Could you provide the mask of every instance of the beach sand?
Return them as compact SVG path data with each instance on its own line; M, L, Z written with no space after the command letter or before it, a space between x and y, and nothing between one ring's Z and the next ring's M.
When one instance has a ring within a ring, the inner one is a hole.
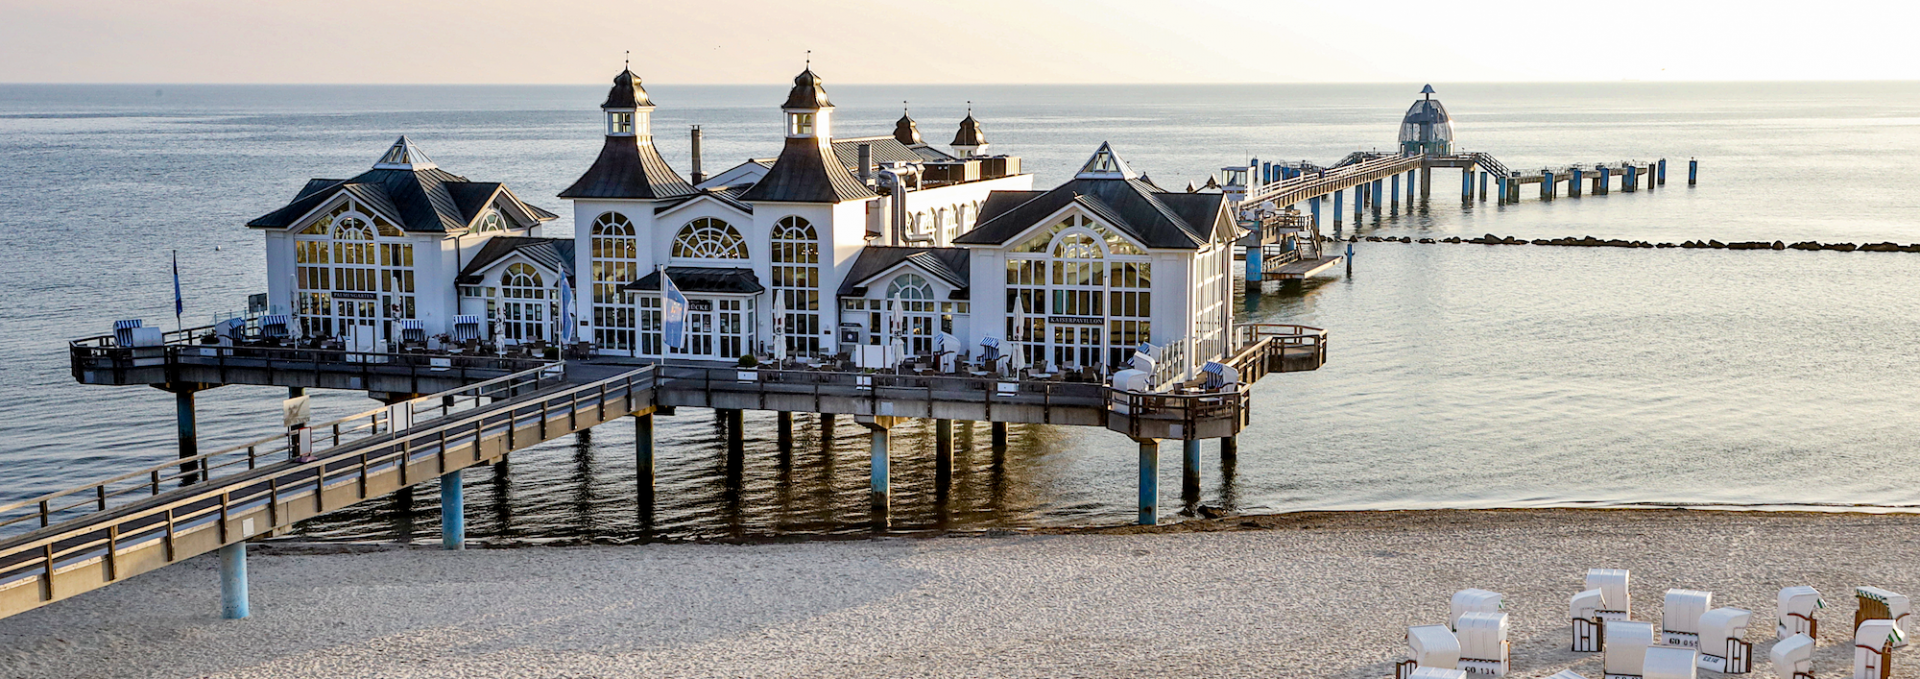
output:
M1755 674L1768 677L1775 594L1783 585L1814 585L1828 601L1814 671L1824 677L1851 676L1852 587L1861 584L1920 594L1920 516L1644 510L1499 510L1289 514L1190 522L1163 527L749 544L681 544L480 549L451 553L429 548L256 547L250 560L252 619L219 620L217 564L211 555L0 622L0 677L959 677L1387 677L1404 653L1405 626L1445 622L1451 592L1473 586L1503 592L1513 616L1514 677L1541 677L1566 668L1599 678L1599 655L1568 652L1567 603L1588 567L1630 568L1635 619L1658 622L1663 591L1672 586L1712 590L1715 604L1754 609ZM1920 678L1920 649L1898 652L1894 676Z

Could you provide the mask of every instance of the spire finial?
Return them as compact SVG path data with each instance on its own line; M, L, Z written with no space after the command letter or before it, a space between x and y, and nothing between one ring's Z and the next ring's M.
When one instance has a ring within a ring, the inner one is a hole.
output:
M972 110L972 104L971 100L967 100L967 112L968 116L971 116Z
M630 50L627 50L623 59L623 68L626 70L630 70L630 57L631 53Z
M811 50L806 50L805 65L806 69L810 70L811 57Z
M903 103L903 115L909 114L910 112L907 101L903 99L902 105Z

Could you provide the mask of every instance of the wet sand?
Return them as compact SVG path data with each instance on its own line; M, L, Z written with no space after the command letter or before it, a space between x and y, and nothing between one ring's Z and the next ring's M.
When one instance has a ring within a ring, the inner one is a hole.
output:
M1635 619L1658 622L1662 592L1671 586L1712 590L1715 604L1754 609L1755 675L1767 677L1774 594L1782 586L1811 584L1828 600L1814 671L1821 676L1850 675L1851 586L1866 584L1920 594L1920 516L1640 510L1508 510L1289 514L1190 522L1168 526L761 544L686 544L475 549L453 554L425 547L260 546L250 560L253 619L218 620L217 563L205 557L0 622L0 677L720 677L1085 676L1387 677L1404 653L1404 627L1444 621L1451 592L1471 586L1503 592L1513 617L1514 677L1542 677L1568 667L1597 679L1599 656L1567 652L1566 604L1588 567L1632 568ZM1893 676L1920 677L1920 651L1898 655Z

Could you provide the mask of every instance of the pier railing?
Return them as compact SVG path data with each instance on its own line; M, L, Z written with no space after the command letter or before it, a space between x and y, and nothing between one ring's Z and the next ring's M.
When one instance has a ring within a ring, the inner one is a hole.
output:
M803 395L817 399L827 396L841 396L850 392L863 393L880 400L968 401L989 404L997 402L1049 405L1053 404L1098 406L1103 400L1106 387L1100 383L1008 378L992 375L981 376L938 374L857 373L853 372L660 366L659 388L664 391L751 392Z
M652 407L642 395L653 387L653 368L641 367L599 381L567 387L545 378L533 377L543 390L467 412L459 412L379 437L366 437L320 453L314 462L278 461L252 470L182 487L102 512L93 512L21 535L0 539L0 618L88 591L256 536L291 527L294 523L440 476L575 431ZM89 485L66 495L84 494Z
M291 442L284 432L199 455L173 459L91 483L0 506L0 535L25 532L156 496L175 487L215 481L222 477L248 472L288 460ZM401 429L431 418L444 418L456 413L481 407L484 403L550 387L566 380L564 366L555 364L535 368L442 393L417 398L310 426L315 454L374 436L394 433L397 415Z
M213 369L222 383L229 369L320 371L323 365L331 372L381 373L419 377L456 378L462 381L527 370L552 364L553 360L434 352L370 352L320 348L243 345L226 346L179 341L152 347L117 347L111 335L70 341L72 374L77 381L88 383L87 373L106 371L114 373L182 365L200 366ZM181 332L180 337L192 340L191 329Z

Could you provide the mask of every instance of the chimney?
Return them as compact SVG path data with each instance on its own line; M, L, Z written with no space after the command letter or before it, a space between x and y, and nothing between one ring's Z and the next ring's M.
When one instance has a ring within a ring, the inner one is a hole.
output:
M704 182L706 178L702 170L701 155L702 132L700 126L694 125L691 129L691 183L697 185Z
M872 176L872 164L871 145L867 143L863 143L858 145L858 176L863 184L870 184Z

